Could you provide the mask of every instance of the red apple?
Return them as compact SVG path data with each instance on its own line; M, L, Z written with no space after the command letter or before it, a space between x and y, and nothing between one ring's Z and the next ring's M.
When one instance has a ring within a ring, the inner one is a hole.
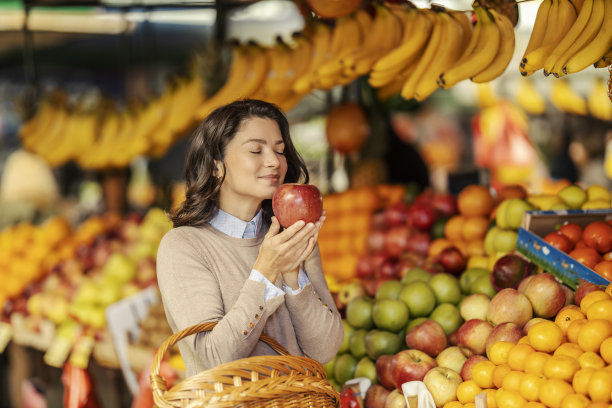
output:
M388 228L391 228L397 226L402 226L406 224L406 216L408 208L404 202L400 201L388 207L385 211L385 223Z
M397 226L399 227L394 227L387 231L385 236L384 249L391 257L399 258L406 249L407 248L408 238L410 234L410 230L404 226Z
M430 234L425 232L416 232L408 237L406 244L406 251L419 253L423 255L427 255L428 253L431 240Z
M488 355L489 350L494 343L500 341L507 341L516 344L523 335L522 329L517 325L513 323L508 322L495 326L487 338L485 343L485 347L487 355Z
M372 230L367 237L367 241L366 245L369 251L375 253L383 250L385 244L386 232L382 230Z
M522 329L522 335L526 336L529 330L529 328L536 324L541 322L550 321L550 320L543 318L539 317L535 317L526 322Z
M593 283L585 280L581 279L577 288L574 294L574 304L579 306L582 299L589 293L593 291L598 291L602 289Z
M451 401L456 401L457 397L457 389L462 381L461 375L453 370L445 367L436 367L429 371L423 380L423 382L431 394L433 401L437 408L441 408Z
M306 223L315 222L321 217L322 211L322 197L320 191L316 186L312 185L293 183L286 183L279 186L276 190L272 198L272 205L273 211L281 226L286 228L301 220L305 221Z
M472 370L474 366L478 363L482 361L486 361L488 360L484 355L476 354L469 357L464 364L461 371L460 375L464 381L468 381L472 379Z
M371 255L365 254L358 258L355 269L355 276L361 279L365 279L374 277L374 271L375 271Z
M446 367L452 369L459 374L464 364L468 357L472 355L471 351L465 347L451 346L443 350L436 358L437 365L440 367Z
M429 370L437 365L434 359L426 353L419 350L407 349L408 350L403 350L395 354L393 366L393 378L397 389L401 389L401 385L406 382L413 381L421 381Z
M437 211L444 216L451 216L457 214L457 208L456 197L449 193L444 193L438 192L433 195L431 202L432 207Z
M449 334L448 339L449 346L450 345L455 346L458 344L458 329Z
M393 369L395 361L394 359L394 355L380 355L376 360L376 368L377 378L380 384L387 389L391 390L396 388L393 375Z
M396 390L391 391L387 398L385 402L384 408L406 408L407 404L406 405L406 400L404 396L401 391L396 389Z
M409 225L419 230L424 231L429 231L437 217L437 215L434 209L431 205L417 203L413 203L409 208L407 214L407 221Z
M386 228L385 214L385 210L379 210L374 212L371 216L370 221L370 226L372 230L381 230Z
M548 273L533 274L533 278L527 283L523 293L530 301L535 315L540 317L549 318L554 317L561 308L565 305L566 297L565 291L563 290L562 285L558 283L552 274Z
M445 271L453 275L458 276L464 271L467 262L465 257L459 249L454 246L444 248L439 254L438 257L438 262L441 264Z
M523 279L530 274L530 269L528 263L520 256L513 254L508 254L500 258L495 262L491 276L491 282L494 288L498 291L507 288L517 288L522 279Z
M439 353L447 347L447 338L443 327L438 322L428 319L412 328L408 331L405 338L408 348L422 351L433 357L437 356Z
M387 259L381 263L379 267L375 269L374 274L375 278L380 279L394 279L398 277L397 261L391 259Z
M574 291L570 288L563 284L561 286L565 293L565 301L564 306L571 305L569 304L574 304Z
M529 281L533 278L534 275L529 275L521 280L517 288L518 292L524 294L525 290L528 285Z
M488 321L477 319L472 319L463 323L458 330L458 345L467 347L475 354L484 354L486 350L486 341L489 335L493 330L493 326Z
M385 404L387 398L390 393L390 391L384 387L378 384L373 384L367 390L364 403L366 408L383 408Z
M487 320L494 325L497 325L506 322L512 322L522 327L533 315L532 305L527 297L516 290L511 288L506 288L496 294L492 299L489 305L489 309L487 315Z

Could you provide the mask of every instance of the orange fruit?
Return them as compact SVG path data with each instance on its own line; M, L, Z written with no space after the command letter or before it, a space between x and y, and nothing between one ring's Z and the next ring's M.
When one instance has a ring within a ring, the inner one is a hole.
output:
M609 337L603 341L600 347L600 351L599 352L604 361L605 361L609 364L612 364L612 337Z
M459 402L465 404L470 402L474 402L475 396L481 392L482 392L482 388L478 386L474 380L469 380L463 382L459 384L456 391Z
M608 370L596 370L592 375L588 383L588 394L592 402L609 402L611 397L612 389L612 372Z
M605 292L606 293L611 297L612 297L612 283L606 287ZM612 260L612 251L607 254L608 255L610 255L610 259L608 260ZM605 260L605 255L604 258Z
M508 365L514 370L523 370L526 361L528 357L531 353L535 352L534 348L528 344L516 344L510 350L508 354Z
M585 314L581 312L580 308L574 305L569 305L562 308L558 313L555 318L555 323L562 331L564 335L567 335L567 330L570 324L575 320L582 319L586 318Z
M560 408L565 397L574 393L574 391L571 385L564 381L559 379L549 379L544 382L540 388L539 399L543 404L550 408Z
M486 360L488 361L481 361L474 365L472 369L472 379L477 385L483 389L489 388L493 387L493 372L496 366L493 362Z
M524 407L527 401L521 396L517 392L513 392L508 390L503 389L497 391L496 396L496 403L498 408L520 408Z
M570 357L560 355L562 356L552 356L545 364L543 370L543 375L550 379L559 379L567 381L571 381L576 371L580 370L580 365L577 359Z
M450 241L446 238L437 238L431 242L428 251L428 255L431 257L437 257L442 250L453 245L451 241Z
M610 296L603 290L595 290L590 292L581 300L580 304L580 308L582 312L586 315L589 306L594 303L598 301L605 300L611 300Z
M588 386L590 379L592 375L596 370L592 368L582 368L575 373L572 381L572 385L575 391L584 395L588 395Z
M503 387L503 381L507 374L511 372L512 370L508 364L502 364L497 366L496 366L492 374L494 386L499 389Z
M529 344L537 351L540 351L548 353L552 352L558 348L562 343L564 339L564 335L561 329L552 321L543 321L530 327L527 335L529 340Z
M457 198L457 205L460 214L468 216L488 216L495 204L494 200L488 188L480 185L473 184L467 186L461 190Z
M444 234L447 240L452 242L459 241L463 239L463 235L462 230L465 219L465 217L459 214L451 217L447 221L444 225Z
M588 406L587 408L610 408L610 406L608 403L600 402L591 402Z
M508 391L517 392L519 391L521 382L522 382L523 378L526 374L521 371L514 370L509 372L503 380L502 385L503 388Z
M586 315L588 320L597 319L603 319L612 322L612 300L610 297L609 299L597 301L593 303L588 306Z
M525 373L534 374L542 374L544 365L548 359L552 358L550 355L542 352L534 352L529 355L529 359L525 362L524 369Z
M561 345L554 351L553 355L555 356L562 355L572 357L577 359L579 357L585 352L578 344L569 342Z
M533 401L529 401L522 407L525 408L545 408L547 407L543 404L539 402Z
M543 375L533 374L525 374L522 379L519 388L519 394L528 401L537 401L539 397L539 392L541 385L547 380Z
M529 345L529 341L528 336L525 336L521 337L517 343L518 344L525 344Z
M573 321L569 326L567 332L567 340L573 343L578 344L578 336L581 329L588 321L587 319L580 319Z
M484 237L488 229L489 223L489 218L481 215L479 216L467 216L464 221L462 231L462 236L464 240L468 242L476 240L483 240Z
M442 408L462 408L463 406L463 404L458 401L451 401L444 404Z
M515 344L511 342L505 341L497 341L490 347L487 353L487 357L488 357L490 361L496 365L507 363L508 358L508 354L510 350Z
M495 398L497 390L495 389L486 389L484 390L483 390L486 394L487 408L496 408L496 402Z
M474 239L476 240L471 240L467 242L466 247L466 251L467 255L471 257L474 256L482 256L486 255L486 253L484 247L484 241L481 239Z
M561 408L586 408L591 402L586 396L582 394L575 393L569 395L563 400Z
M582 354L578 357L578 361L581 367L581 368L585 368L590 367L590 368L599 369L604 368L606 364L600 355L591 351L587 351Z
M585 351L589 351L598 352L603 341L612 335L612 322L602 319L587 320L587 321L580 330L578 334L578 345Z
M470 403L463 404L463 408L475 408L475 403L472 402Z

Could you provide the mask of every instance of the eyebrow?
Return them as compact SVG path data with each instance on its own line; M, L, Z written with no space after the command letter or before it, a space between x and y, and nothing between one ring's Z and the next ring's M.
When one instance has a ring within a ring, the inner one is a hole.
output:
M244 142L243 141L243 145L248 143L251 142L256 142L262 144L267 144L267 141L263 139L259 139L253 138L251 139L249 139ZM284 144L284 142L282 139L275 142L275 145Z

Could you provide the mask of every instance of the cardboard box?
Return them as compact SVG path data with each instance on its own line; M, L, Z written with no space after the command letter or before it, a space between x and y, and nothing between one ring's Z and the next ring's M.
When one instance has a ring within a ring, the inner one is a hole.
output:
M572 258L567 254L553 247L544 241L543 237L565 223L575 223L584 227L595 221L604 221L612 219L612 209L606 210L568 210L546 211L528 211L523 215L521 227L519 229L517 241L517 251L524 255L537 265L554 275L561 281L573 289L577 288L581 278L599 285L609 285L609 281L589 268Z

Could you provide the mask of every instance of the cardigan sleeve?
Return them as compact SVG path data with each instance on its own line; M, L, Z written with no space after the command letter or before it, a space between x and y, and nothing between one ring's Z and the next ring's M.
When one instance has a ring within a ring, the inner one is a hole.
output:
M157 272L158 282L168 320L174 323L176 331L204 322L218 322L217 326L211 331L192 336L189 346L205 366L210 368L220 364L249 356L257 344L268 318L284 302L284 296L278 296L264 301L265 284L246 279L241 289L237 300L230 310L224 310L219 283L210 266L199 252L186 233L180 229L174 229L165 235L159 246L157 260Z
M289 311L298 342L305 355L322 363L328 362L335 356L343 341L344 331L341 317L338 311L323 274L319 251L317 246L305 264L305 270L311 282L302 291L295 295L285 294L285 303Z

